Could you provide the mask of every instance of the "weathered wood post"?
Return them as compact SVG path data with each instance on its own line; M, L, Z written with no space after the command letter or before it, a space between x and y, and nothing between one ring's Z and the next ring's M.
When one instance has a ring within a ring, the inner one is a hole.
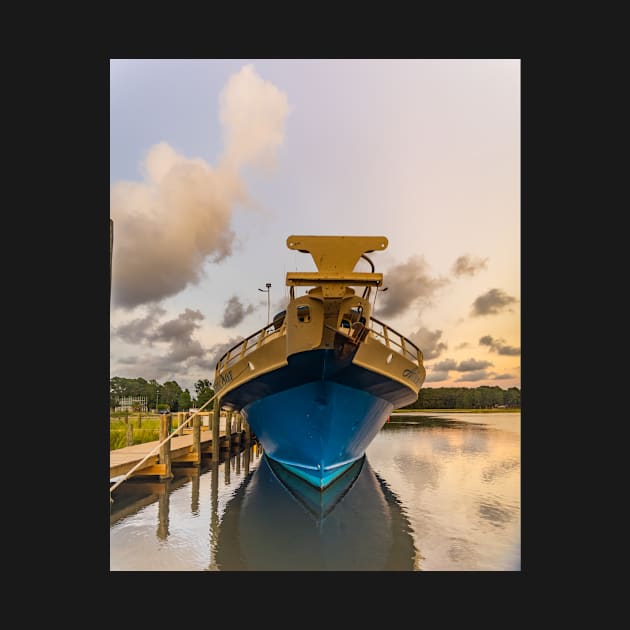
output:
M232 442L232 421L233 411L229 410L226 415L226 431L228 450L231 446Z
M125 411L125 417L124 421L126 425L128 425L129 419L129 412L127 408Z
M211 552L210 567L216 567L216 555L218 539L219 527L218 500L218 469L219 465L217 461L213 460L211 464L211 520L210 524L211 538Z
M171 467L171 442L170 440L160 447L159 454L159 460L160 464L165 464L166 468L164 473L160 475L161 479L173 478ZM161 442L167 438L169 434L171 417L170 419L170 414L162 414L160 417L160 426L159 441Z
M213 461L218 463L219 458L220 446L220 410L221 406L220 399L216 398L214 402L214 411L212 419L212 455Z
M200 477L199 470L193 472L191 476L191 513L195 515L199 513L199 499Z
M202 460L201 453L201 420L198 414L193 419L193 450L197 457L195 464L200 465Z
M140 413L138 419L138 428L140 429L142 426L142 413Z
M248 445L251 441L251 429L249 423L245 420L244 419L245 435L245 441Z
M132 446L133 444L133 424L128 424L126 428L126 446Z
M161 540L166 540L169 534L169 483L168 480L165 484L164 492L159 494L158 503L158 520L157 537Z
M244 451L243 454L244 472L246 476L249 474L250 456L251 451L251 447L247 446Z
M231 462L230 460L229 453L224 463L224 481L225 485L230 485L230 466Z
M241 434L242 430L243 419L242 414L241 412L238 412L237 417L237 433Z
M241 457L242 457L241 453L238 453L236 457L236 472L235 470L237 477L240 473L241 463Z

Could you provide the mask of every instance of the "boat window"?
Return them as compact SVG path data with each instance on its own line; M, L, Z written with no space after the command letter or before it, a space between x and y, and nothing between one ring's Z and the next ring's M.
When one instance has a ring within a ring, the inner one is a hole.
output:
M299 305L297 308L297 313L298 321L305 323L310 322L310 307L307 305Z
M342 319L341 324L340 323L341 328L345 328L350 329L350 322L346 319Z

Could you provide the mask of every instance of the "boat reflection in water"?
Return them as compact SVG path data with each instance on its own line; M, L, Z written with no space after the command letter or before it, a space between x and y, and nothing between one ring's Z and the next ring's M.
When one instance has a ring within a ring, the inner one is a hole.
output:
M324 491L317 489L291 473L265 455L248 481L241 486L227 504L220 526L216 548L216 567L222 570L418 570L419 555L414 545L409 522L398 499L372 469L365 456L358 461Z

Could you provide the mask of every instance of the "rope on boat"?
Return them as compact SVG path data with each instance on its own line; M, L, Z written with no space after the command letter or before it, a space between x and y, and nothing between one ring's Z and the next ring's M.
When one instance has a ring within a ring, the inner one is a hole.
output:
M114 485L110 487L110 503L113 503L112 492L131 476L146 460L156 454L163 445L178 434L179 430L170 434L161 442L156 446L125 474L122 479L118 480ZM178 426L178 429L183 427L187 424L212 401L220 394L217 392L184 422ZM247 369L254 370L254 366L249 362L234 379L238 378Z

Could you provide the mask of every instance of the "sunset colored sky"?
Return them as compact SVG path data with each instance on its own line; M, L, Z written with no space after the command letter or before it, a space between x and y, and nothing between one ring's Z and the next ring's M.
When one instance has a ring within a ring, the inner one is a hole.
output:
M378 295L375 316L417 343L424 352L428 386L520 386L520 60L110 60L110 215L114 221L114 237L110 339L110 376L176 381L193 393L198 378L213 380L216 358L233 343L266 325L268 297L258 290L271 282L271 316L285 305L285 272L316 269L310 256L286 248L288 235L368 235L388 237L388 249L370 255L388 290ZM356 270L370 270L361 261Z

